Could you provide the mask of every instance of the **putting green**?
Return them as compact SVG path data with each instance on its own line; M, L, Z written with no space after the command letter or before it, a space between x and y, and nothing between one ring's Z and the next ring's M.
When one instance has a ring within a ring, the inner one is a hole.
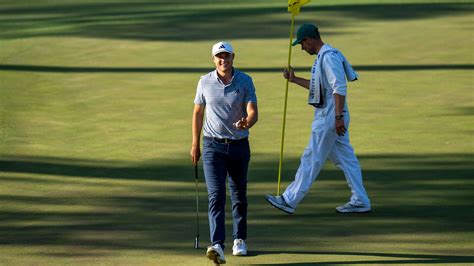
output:
M281 72L287 61L289 20L285 1L121 1L3 1L0 6L0 183L0 265L209 265L204 248L209 243L205 187L201 172L200 187L201 249L194 251L195 223L194 170L190 162L191 116L196 85L200 76L211 70L210 47L219 39L231 41L236 51L235 66L251 74L257 89L261 119L251 131L252 159L249 174L249 257L231 257L231 215L227 214L227 259L229 265L406 264L474 264L473 201L473 89L472 24L474 1L314 1L303 7L295 25L310 21L319 25L324 41L342 50L360 74L360 80L350 85L348 98L351 111L351 139L362 166L366 187L373 203L374 212L368 215L338 215L333 208L346 202L350 194L342 173L328 164L294 215L288 216L270 207L264 200L264 194L275 193L280 143L284 88ZM282 188L292 180L302 152L308 141L312 111L305 91L290 84ZM308 76L313 59L295 46L291 62L301 76Z

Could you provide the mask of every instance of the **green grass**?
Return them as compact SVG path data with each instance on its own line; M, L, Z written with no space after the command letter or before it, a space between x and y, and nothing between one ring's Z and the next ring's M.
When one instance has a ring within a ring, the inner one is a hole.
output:
M212 69L210 46L219 39L231 40L237 52L235 64L253 76L259 101L260 121L251 131L252 159L249 175L249 257L235 259L226 248L228 264L281 265L350 264L472 264L474 247L473 114L473 19L474 1L312 1L297 18L297 25L309 21L319 25L325 41L342 50L359 72L361 80L350 85L351 139L362 165L365 183L374 207L372 215L346 216L336 214L333 209L350 197L343 174L328 164L293 217L284 215L268 206L262 196L275 192L280 143L284 88L281 72L287 61L289 20L285 1L105 1L69 0L65 1L3 1L0 5L0 228L0 265L209 265L202 248L194 251L195 221L194 172L189 158L192 104L199 76ZM305 102L308 95L301 89L290 84L282 188L291 181L309 136L312 110ZM201 247L209 244L205 186L201 172L200 187ZM313 58L294 47L292 63L300 75L308 77ZM231 246L231 218L227 214L227 248Z

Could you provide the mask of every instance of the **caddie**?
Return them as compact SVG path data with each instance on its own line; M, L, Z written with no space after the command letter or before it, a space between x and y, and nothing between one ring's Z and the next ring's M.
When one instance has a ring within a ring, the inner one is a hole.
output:
M266 200L273 206L289 214L293 214L296 208L308 192L327 159L331 160L337 167L343 171L348 185L351 190L351 196L349 202L336 208L337 213L361 213L371 211L371 203L364 187L360 166L349 140L349 134L348 130L350 119L346 98L347 92L347 81L356 81L358 76L342 53L338 50L323 42L317 27L311 24L304 24L297 30L297 37L292 45L301 44L301 49L312 55L317 55L311 71L311 80L306 79L296 76L292 68L285 69L283 73L284 78L304 88L309 90L308 103L314 107L314 117L312 123L312 130L309 142L301 157L301 161L293 182L289 185L281 196L266 195Z

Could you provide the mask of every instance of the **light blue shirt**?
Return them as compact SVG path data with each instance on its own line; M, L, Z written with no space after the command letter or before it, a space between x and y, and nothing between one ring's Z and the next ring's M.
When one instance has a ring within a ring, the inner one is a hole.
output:
M210 137L236 139L240 139L248 137L249 133L248 129L242 130L236 128L233 124L243 117L247 117L246 107L249 102L257 103L257 99L253 82L250 76L234 68L234 73L230 83L226 85L219 79L216 69L201 77L198 83L194 103L198 105L205 105L205 120L203 130L204 136Z
M325 54L322 58L321 67L322 71L321 76L322 87L324 88L324 96L325 102L324 107L315 109L315 116L324 116L328 115L335 116L335 106L333 94L338 94L346 97L347 91L346 73L343 63L345 59L342 54L330 52L326 54L326 50L334 48L325 43L321 48L315 61L315 66L321 55ZM348 112L347 101L344 102L344 109L345 115L349 116ZM316 73L311 74L315 75Z

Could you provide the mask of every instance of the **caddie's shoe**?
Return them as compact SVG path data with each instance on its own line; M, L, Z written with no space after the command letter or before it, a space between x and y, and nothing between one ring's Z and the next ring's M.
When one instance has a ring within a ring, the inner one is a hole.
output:
M206 255L207 257L208 258L214 262L214 264L225 264L226 262L224 255L224 251L223 250L219 244L214 244L216 245L210 246L207 249Z
M293 214L295 210L295 209L288 205L285 201L282 196L280 196L266 195L265 198L272 206L280 210L289 214Z
M336 208L336 211L340 213L366 213L371 211L371 210L370 206L362 205L355 205L349 202L345 204Z
M241 239L236 239L234 240L233 249L232 247L233 253L231 253L235 256L246 256L247 254L247 247L245 241Z

